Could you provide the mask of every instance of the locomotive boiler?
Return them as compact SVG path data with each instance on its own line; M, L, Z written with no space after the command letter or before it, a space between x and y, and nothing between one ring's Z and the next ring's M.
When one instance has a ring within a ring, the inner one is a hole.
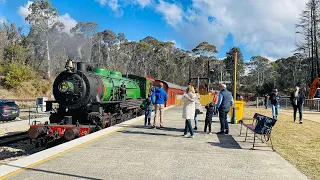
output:
M49 141L58 139L62 137L66 140L71 140L124 121L130 118L143 114L142 106L143 102L147 95L149 80L142 77L134 76L131 78L124 76L119 72L97 67L95 68L88 66L82 62L77 62L75 68L71 59L66 64L64 71L57 76L53 84L53 93L55 100L46 102L47 106L47 111L51 111L49 119L51 121L44 124L35 124L31 125L28 134L30 138L43 145ZM57 104L57 108L52 107Z

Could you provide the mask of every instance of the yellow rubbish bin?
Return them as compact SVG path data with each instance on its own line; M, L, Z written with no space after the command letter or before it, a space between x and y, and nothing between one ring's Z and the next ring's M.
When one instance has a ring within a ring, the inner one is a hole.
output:
M238 124L241 119L242 121L244 108L245 102L243 101L235 101L236 115L236 124L237 122ZM233 106L231 106L230 109L230 119L232 123L233 111Z

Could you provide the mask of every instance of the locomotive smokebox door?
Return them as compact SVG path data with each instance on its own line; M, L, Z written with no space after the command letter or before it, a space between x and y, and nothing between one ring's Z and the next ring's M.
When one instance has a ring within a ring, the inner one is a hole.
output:
M65 115L64 120L65 125L72 125L72 116L66 116Z

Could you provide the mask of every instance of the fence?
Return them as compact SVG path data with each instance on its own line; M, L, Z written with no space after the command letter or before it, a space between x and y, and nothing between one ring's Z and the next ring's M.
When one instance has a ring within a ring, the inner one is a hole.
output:
M316 111L320 111L320 99L306 99L304 100L304 104L303 106L304 110ZM261 107L265 107L264 98L265 97L257 97L256 101L254 102L247 103L247 105L252 106ZM285 97L287 98L282 98L280 101L280 107L285 108L289 108L291 109L292 107L290 99L290 98ZM269 99L268 106L269 107L271 107L270 101Z

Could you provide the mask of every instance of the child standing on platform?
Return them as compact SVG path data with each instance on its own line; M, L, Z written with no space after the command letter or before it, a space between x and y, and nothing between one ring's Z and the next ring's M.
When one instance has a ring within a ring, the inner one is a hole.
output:
M148 119L148 126L152 125L151 124L151 119L153 107L151 96L150 92L148 96L148 97L145 101L145 106L146 104L145 111L145 117L144 126L146 126L147 122Z
M206 134L207 130L207 126L209 129L209 134L212 134L211 131L212 118L215 111L214 105L215 107L214 103L210 102L212 103L210 103L204 107L207 109L205 121L204 133L205 132Z

